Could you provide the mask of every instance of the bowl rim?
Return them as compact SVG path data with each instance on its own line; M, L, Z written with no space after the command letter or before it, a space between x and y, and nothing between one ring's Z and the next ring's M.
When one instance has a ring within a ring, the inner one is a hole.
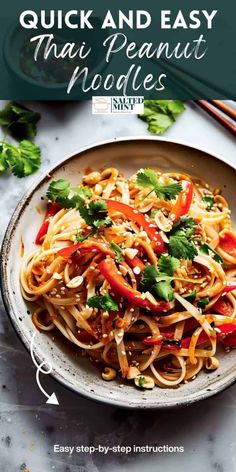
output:
M41 172L21 198L14 211L7 226L3 239L0 256L0 286L4 307L16 334L29 354L30 354L30 343L27 339L23 337L16 320L15 313L16 311L11 302L6 274L8 264L5 263L8 250L9 238L21 213L24 209L27 202L38 188L48 179L48 174L54 172L74 158L87 151L110 144L126 142L145 141L163 142L186 147L205 153L214 158L220 161L225 165L236 171L236 164L227 162L221 155L212 152L203 147L197 146L197 147L188 141L156 136L147 136L140 135L136 136L128 136L108 139L86 145L79 149L77 153L61 159L47 170ZM86 399L95 401L98 403L128 409L140 409L144 410L157 409L170 409L178 407L186 407L196 402L201 401L218 394L226 389L236 382L236 371L223 385L221 384L214 390L205 390L204 394L185 400L180 400L177 404L170 403L166 400L164 404L134 403L130 403L116 398L102 397L94 391L81 391L75 386L66 381L66 378L60 376L56 370L49 375L54 379L69 390Z

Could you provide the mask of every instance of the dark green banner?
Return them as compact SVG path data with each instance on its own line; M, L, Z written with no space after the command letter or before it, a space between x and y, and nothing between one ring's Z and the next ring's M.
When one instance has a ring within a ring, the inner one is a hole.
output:
M152 99L170 99L221 98L236 99L235 23L236 11L236 3L228 0L223 1L217 0L162 0L158 2L149 0L109 1L98 2L93 0L81 1L39 1L19 0L16 5L11 1L1 6L0 29L0 68L1 72L0 91L0 99L45 100L80 100L89 99L93 96L141 96Z

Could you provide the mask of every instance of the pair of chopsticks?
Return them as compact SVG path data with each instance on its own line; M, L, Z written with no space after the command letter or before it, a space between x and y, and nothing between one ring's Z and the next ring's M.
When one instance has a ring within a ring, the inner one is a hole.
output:
M202 108L206 113L214 118L218 122L227 129L236 137L236 108L231 107L226 103L220 100L195 100L194 103L198 106Z
M160 59L160 63L163 69L170 74L172 81L176 83L181 88L183 92L189 94L190 90L194 96L202 95L202 91L199 90L199 83L201 83L201 88L204 87L204 94L209 96L212 91L212 85L214 87L218 94L225 95L225 91L211 84L209 81L191 73L191 71L187 71L182 67L162 59ZM236 136L236 109L230 106L221 100L194 100L194 103L200 107L235 136Z
M171 63L171 62L164 59L160 59L157 61L151 58L150 62L161 65L162 69L169 74L169 78L175 87L177 86L181 93L188 96L191 91L192 96L208 96L212 95L212 89L213 87L217 95L225 96L225 90L217 84L212 84L208 79L200 77L199 75L190 71L179 65ZM194 103L200 107L235 136L236 136L236 108L231 107L223 101L219 100L194 100ZM136 51L142 46L136 45ZM199 84L201 84L201 91L199 88Z

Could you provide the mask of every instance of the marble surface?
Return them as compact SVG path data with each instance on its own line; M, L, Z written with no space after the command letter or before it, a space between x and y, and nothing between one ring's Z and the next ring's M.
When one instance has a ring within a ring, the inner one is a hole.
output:
M236 385L215 397L181 410L140 412L128 411L97 404L79 397L61 386L50 378L45 378L43 383L46 390L50 392L56 391L61 406L50 406L45 404L45 400L38 388L35 379L35 369L31 359L14 332L2 305L0 312L0 472L121 472L161 472L166 469L170 472L183 472L189 469L193 472L229 472L236 471ZM37 142L42 148L43 159L42 172L58 160L77 151L84 145L117 136L140 135L147 134L144 124L134 116L91 116L91 103L38 103L28 104L42 112L42 119L38 128ZM167 137L181 139L219 153L227 160L236 162L235 139L203 113L192 106L188 106L186 111L166 134ZM16 205L25 191L34 180L34 176L20 180L12 176L0 176L1 222L0 230L2 239L7 224ZM62 446L112 446L155 445L182 446L185 451L176 453L166 452L123 453L110 450L107 454L86 452L76 453L54 452L54 444Z

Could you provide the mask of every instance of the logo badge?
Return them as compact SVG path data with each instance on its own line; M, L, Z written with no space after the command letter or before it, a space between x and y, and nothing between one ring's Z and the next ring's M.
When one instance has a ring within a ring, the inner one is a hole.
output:
M99 97L95 95L92 99L92 114L142 114L144 111L144 96L134 96L130 97L126 96L112 96L108 97L102 96Z

